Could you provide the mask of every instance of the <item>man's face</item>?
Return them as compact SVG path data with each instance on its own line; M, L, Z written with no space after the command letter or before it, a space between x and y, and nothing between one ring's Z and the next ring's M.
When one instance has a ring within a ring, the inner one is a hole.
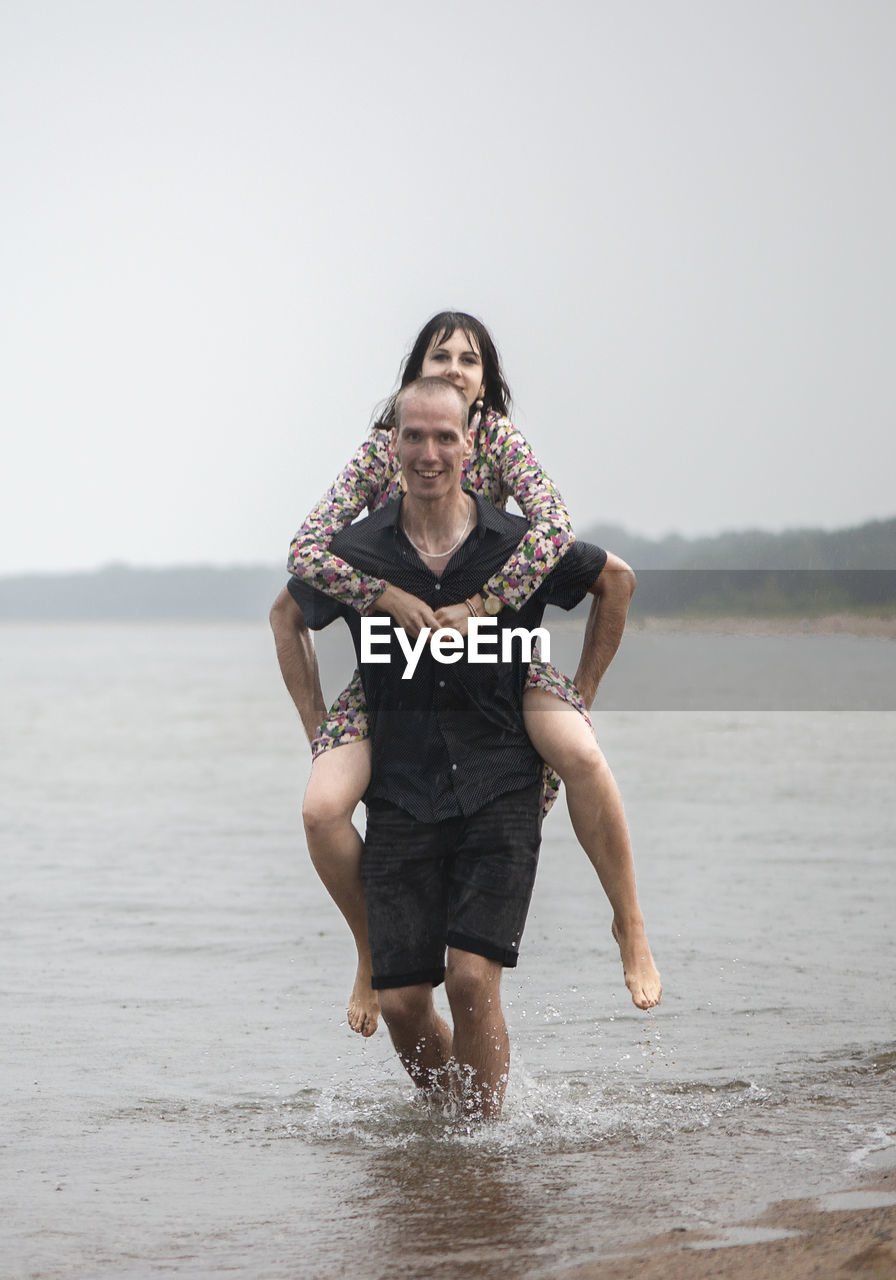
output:
M400 406L400 424L393 434L393 445L396 449L408 492L417 499L428 501L442 499L459 488L463 461L472 452L473 434L462 420L465 414L457 396L446 390L445 394L409 395Z

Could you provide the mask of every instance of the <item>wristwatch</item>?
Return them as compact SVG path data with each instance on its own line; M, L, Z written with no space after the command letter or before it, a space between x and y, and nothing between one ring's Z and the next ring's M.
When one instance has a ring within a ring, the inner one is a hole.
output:
M483 590L482 595L484 612L488 616L496 616L500 613L504 606L504 602L498 597Z

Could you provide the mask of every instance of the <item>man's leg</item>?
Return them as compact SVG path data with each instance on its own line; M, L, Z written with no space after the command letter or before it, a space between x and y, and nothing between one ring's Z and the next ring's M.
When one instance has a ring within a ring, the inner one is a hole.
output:
M452 1049L450 1029L434 1008L432 984L427 983L405 987L384 989L379 992L380 1007L394 1046L402 1063L416 1085L422 1089L449 1088L451 1083L448 1067Z
M501 963L455 948L449 948L445 984L454 1023L454 1033L451 1048L454 1069L458 1074L458 1089L462 1105L470 1113L488 1119L500 1116L508 1078L510 1055L509 1039L500 999Z

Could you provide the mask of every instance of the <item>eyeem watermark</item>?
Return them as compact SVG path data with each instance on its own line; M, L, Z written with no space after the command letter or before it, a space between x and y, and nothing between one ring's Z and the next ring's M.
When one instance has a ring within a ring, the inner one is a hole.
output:
M541 657L546 662L550 662L550 635L546 628L505 628L498 634L498 619L494 617L472 617L468 622L466 639L457 629L448 627L435 630L424 626L412 644L403 628L394 626L394 633L405 659L404 680L412 678L425 646L429 643L434 659L443 664L457 663L466 654L468 662L493 664L513 661L512 646L515 638L520 640L522 661L531 662L535 641L541 641ZM391 647L392 620L384 615L361 618L361 663L390 663Z

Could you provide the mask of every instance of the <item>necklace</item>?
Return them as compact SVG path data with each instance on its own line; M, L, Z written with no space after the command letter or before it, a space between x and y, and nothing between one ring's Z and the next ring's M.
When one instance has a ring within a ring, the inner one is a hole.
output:
M460 536L452 547L445 551L440 553L434 553L421 549L417 545L410 537L406 529L402 529L407 539L416 552L422 557L433 558L444 558L450 556L461 544L465 537L470 524L473 508L471 503L468 509L468 513L466 522Z

